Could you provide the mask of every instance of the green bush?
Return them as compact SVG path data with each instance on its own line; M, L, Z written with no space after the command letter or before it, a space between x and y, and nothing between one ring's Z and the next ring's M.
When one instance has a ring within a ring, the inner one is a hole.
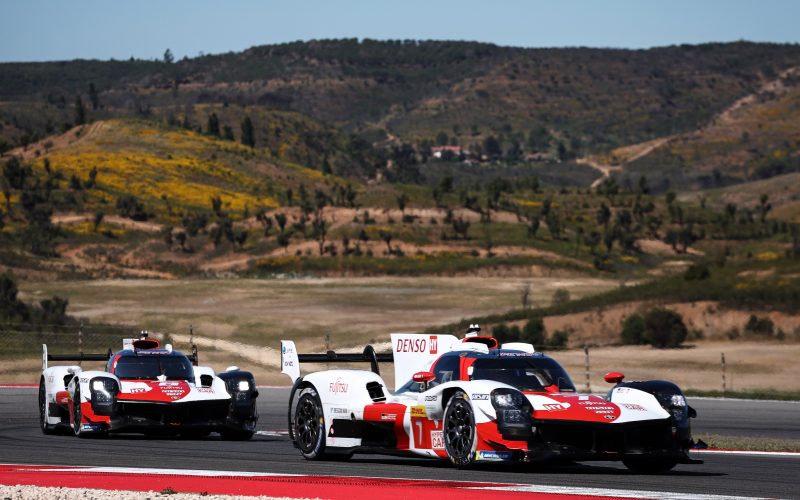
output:
M697 281L706 280L710 278L710 271L708 267L702 264L695 264L690 266L687 270L684 275L684 279L687 281Z
M645 325L644 318L639 314L632 314L625 319L622 325L621 339L623 344L632 345L638 345L646 343L644 335L645 329Z
M568 331L558 330L553 333L548 342L550 347L561 348L566 347L568 343L569 337Z
M522 330L520 338L521 341L529 343L535 346L541 346L545 345L545 329L542 318L537 317L529 320L525 325Z
M766 337L772 336L774 332L774 324L770 318L768 317L759 318L752 314L745 326L745 331L747 334Z
M688 332L686 327L680 314L666 309L657 308L648 311L644 318L644 335L645 341L654 347L659 348L674 348L679 346L686 339Z
M500 344L519 341L521 333L518 326L514 326L510 327L504 323L500 323L492 328L492 336L497 339Z

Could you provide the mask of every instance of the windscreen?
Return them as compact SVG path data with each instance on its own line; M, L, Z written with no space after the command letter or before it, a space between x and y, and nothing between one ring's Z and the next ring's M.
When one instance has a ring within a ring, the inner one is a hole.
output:
M546 392L546 387L557 386L560 392L575 392L575 388L567 374L561 366L552 359L540 357L517 357L513 358L502 357L498 358L488 358L476 359L470 380L491 380L507 384L525 392Z
M160 375L165 375L168 380L194 380L193 369L191 363L186 357L180 356L127 356L119 358L114 373L119 379L136 380L155 380Z

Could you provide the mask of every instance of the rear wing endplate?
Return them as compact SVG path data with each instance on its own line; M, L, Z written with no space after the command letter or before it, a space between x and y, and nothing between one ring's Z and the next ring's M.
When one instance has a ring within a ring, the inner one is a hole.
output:
M348 363L369 362L371 366L371 371L380 375L379 362L394 362L394 357L393 353L377 353L371 345L367 345L364 349L362 353L337 353L333 351L327 351L326 353L310 354L302 354L298 353L294 342L289 340L281 340L281 372L285 374L291 378L294 383L300 376L299 363L328 363L333 362Z

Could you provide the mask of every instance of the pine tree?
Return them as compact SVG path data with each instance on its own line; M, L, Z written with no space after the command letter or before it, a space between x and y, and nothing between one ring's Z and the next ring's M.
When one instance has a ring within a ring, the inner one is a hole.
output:
M220 129L219 120L216 113L212 113L208 118L207 129L208 134L216 137L220 137Z
M75 105L75 126L82 125L86 122L86 111L84 105L80 96L76 96Z
M89 97L93 110L97 110L99 107L99 97L95 86L92 82L89 85Z
M241 139L241 143L252 148L255 147L254 128L251 119L247 115L241 125L242 135Z

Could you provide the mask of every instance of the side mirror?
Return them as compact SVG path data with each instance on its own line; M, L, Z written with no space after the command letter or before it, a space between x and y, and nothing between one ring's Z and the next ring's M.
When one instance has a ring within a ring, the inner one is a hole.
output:
M695 418L697 417L697 413L695 409L690 406L688 408L688 417L691 418Z
M606 374L605 373L604 379L606 382L616 384L621 383L624 378L624 374L623 374L619 372L610 372Z
M433 381L437 377L434 373L427 371L420 371L422 372L417 372L413 374L412 379L413 382L422 384L424 388L427 388L429 382Z
M202 374L200 377L201 386L204 387L211 387L213 383L213 378L211 375L207 374Z

